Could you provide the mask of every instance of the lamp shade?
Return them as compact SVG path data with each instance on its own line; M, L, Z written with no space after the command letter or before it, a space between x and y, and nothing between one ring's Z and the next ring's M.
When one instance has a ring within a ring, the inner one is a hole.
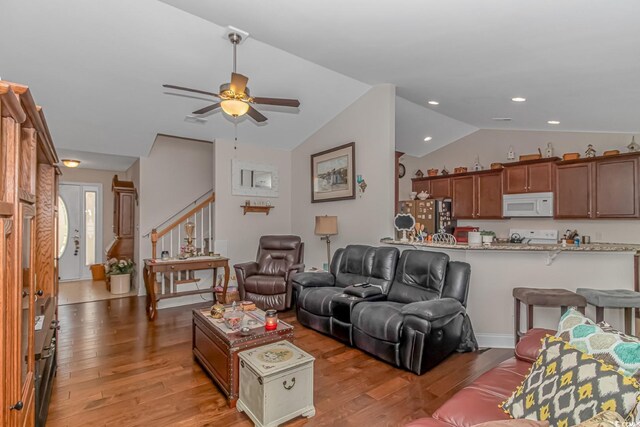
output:
M232 99L228 100L223 100L221 103L222 110L229 115L236 117L244 115L249 109L249 104L240 100Z
M337 216L315 216L315 234L323 236L332 235L337 235L338 231Z

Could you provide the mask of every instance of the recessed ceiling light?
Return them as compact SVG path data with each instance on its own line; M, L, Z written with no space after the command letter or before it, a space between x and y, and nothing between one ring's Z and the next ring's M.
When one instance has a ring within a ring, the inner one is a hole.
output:
M502 121L507 122L512 120L511 118L507 117L495 117L491 119L495 121Z
M424 138L424 141L427 142L432 140L432 137L430 136L428 136Z
M69 159L62 159L63 164L67 167L72 168L78 167L81 162L79 161L81 160Z
M556 125L560 124L560 121L554 120L551 120L547 121L547 123L552 125Z
M516 97L512 98L512 101L515 102L525 102L526 100L526 98L522 97Z
M429 103L428 104L436 106L440 104L439 103L438 101L431 100L427 102Z

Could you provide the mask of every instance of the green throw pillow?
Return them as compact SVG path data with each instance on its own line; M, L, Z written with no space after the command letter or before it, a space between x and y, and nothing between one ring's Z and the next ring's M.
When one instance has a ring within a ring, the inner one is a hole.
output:
M561 318L556 335L581 351L591 355L605 363L615 366L625 375L634 377L640 382L640 340L616 330L605 322L596 324L579 312L570 308Z
M602 411L607 410L617 412L626 418L634 412L640 395L638 383L634 378L627 377L617 372L615 367L604 364L590 355L582 353L558 337L548 336L543 340L542 351L523 382L506 401L499 406L513 418L549 421L551 426L562 427L572 426L588 420Z

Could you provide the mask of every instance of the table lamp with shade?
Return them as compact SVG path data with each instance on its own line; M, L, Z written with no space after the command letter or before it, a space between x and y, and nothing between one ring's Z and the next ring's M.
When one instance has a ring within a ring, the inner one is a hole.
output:
M326 270L328 271L331 260L330 245L330 236L337 235L338 233L337 216L315 216L315 235L322 236L320 240L326 240L327 248L327 266Z

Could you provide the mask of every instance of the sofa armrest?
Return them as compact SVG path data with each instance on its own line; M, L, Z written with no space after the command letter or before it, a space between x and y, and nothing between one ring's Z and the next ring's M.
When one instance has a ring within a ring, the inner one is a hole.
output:
M539 328L533 328L525 333L520 339L515 348L515 355L518 359L532 363L536 360L540 352L542 345L542 339L547 335L555 335L556 332L552 330Z
M299 264L294 264L289 267L286 274L285 280L288 281L294 274L299 273L303 273L304 271L305 265L302 263L297 263Z
M368 298L373 296L382 294L382 290L376 286L370 285L366 287L362 286L352 286L354 285L344 288L343 292L348 295L356 296L360 298Z
M259 264L256 262L245 262L247 263L235 264L234 268L237 274L239 283L244 281L249 276L257 274L259 270Z
M415 316L431 323L433 328L440 328L459 315L465 313L465 309L458 300L451 298L442 298L433 300L416 302L408 304L402 308L401 313L405 316Z
M293 284L300 289L314 287L326 287L335 285L335 280L334 276L330 273L326 272L310 272L304 273L297 273L293 274L292 279Z

